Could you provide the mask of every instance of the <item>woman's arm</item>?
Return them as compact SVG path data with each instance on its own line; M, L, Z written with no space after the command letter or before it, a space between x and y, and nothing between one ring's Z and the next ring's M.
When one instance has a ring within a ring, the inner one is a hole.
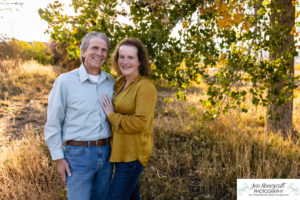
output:
M108 120L109 120L112 126L113 131L117 131L119 133L137 133L141 132L146 129L148 124L150 120L153 116L157 99L157 92L152 82L148 82L141 84L137 92L136 97L136 106L134 114L130 115L125 115L112 111L113 106L110 99L109 103L107 97L101 104L108 116Z

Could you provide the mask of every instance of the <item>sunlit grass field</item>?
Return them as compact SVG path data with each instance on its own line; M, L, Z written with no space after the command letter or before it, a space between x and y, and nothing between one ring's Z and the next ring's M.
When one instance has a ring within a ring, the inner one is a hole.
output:
M295 70L300 70L300 64L296 64L294 67Z
M179 102L175 97L175 89L158 86L159 96L155 116L153 131L155 146L148 166L141 175L141 190L143 199L147 200L158 199L190 199L194 200L207 199L236 199L236 178L299 178L300 152L300 111L300 96L294 100L294 109L293 122L296 133L295 137L284 138L278 135L268 135L264 133L265 113L265 108L250 106L249 112L243 114L236 110L221 116L213 121L202 121L201 119L204 109L199 102L199 98L205 94L205 86L198 86L187 91L187 101ZM56 163L52 162L43 138L44 124L46 120L47 97L56 77L59 73L55 67L40 65L34 62L26 62L18 66L6 61L0 67L0 147L0 199L37 199L46 200L66 199L66 192L60 180L56 167ZM166 104L164 98L173 99Z

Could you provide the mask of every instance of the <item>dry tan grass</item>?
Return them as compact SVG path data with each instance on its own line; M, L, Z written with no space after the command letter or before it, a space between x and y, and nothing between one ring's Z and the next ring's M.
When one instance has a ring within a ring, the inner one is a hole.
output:
M53 67L40 65L33 61L29 61L21 64L20 66L16 66L2 70L1 68L0 75L5 78L0 80L2 88L0 102L0 134L1 138L0 145L0 193L1 199L64 199L65 193L57 173L56 165L50 161L49 153L42 136L43 128L46 118L47 97L52 84L57 74L53 71ZM5 63L10 63L10 61L5 61Z
M298 71L300 70L300 64L296 64L294 67L295 70Z
M31 125L27 125L22 135L25 135L21 139L13 141L10 146L1 149L0 166L0 193L1 199L15 199L22 200L29 199L36 200L40 199L44 200L49 199L62 199L64 191L62 185L58 176L56 166L54 166L50 159L48 149L40 133Z
M203 95L200 89L197 93L192 93L187 96L188 101L180 103L176 100L168 105L163 104L163 96L172 97L173 94L167 91L160 92L159 102L154 123L154 130L155 148L150 163L150 167L146 168L142 177L141 184L151 187L142 187L142 191L145 199L236 199L236 178L297 178L300 162L300 141L299 137L287 139L277 135L269 135L264 132L265 113L266 109L261 107L250 107L249 113L245 114L237 111L233 111L220 117L213 121L205 122L200 120L203 109L198 103L199 95ZM195 107L197 112L190 112L189 107ZM295 99L295 107L299 106L299 99ZM297 112L293 113L299 117Z
M274 135L268 135L264 133L265 109L260 107L256 108L250 106L249 113L243 114L237 111L233 111L213 121L208 122L200 120L204 109L198 102L200 95L204 95L203 91L204 87L189 90L187 97L188 101L179 103L174 96L175 90L160 88L158 101L153 130L155 145L149 164L142 174L141 181L141 191L144 199L219 199L236 199L236 178L297 178L298 169L300 161L300 140L298 136L292 139ZM57 75L51 66L41 66L34 63L26 63L12 74L12 69L1 72L2 76L6 77L5 81L0 80L6 89L7 94L0 96L0 156L0 199L66 199L65 191L57 173L55 163L51 161L48 151L43 139L43 127L46 117L47 96L54 79ZM300 105L300 97L294 100L294 129L300 133L299 123L300 119L299 109ZM14 87L20 88L21 92L17 94L10 94ZM170 100L169 104L164 104L164 96Z
M35 126L39 126L41 129L46 118L46 114L45 110L47 105L47 96L54 80L57 75L53 70L53 66L44 66L32 61L28 61L19 66L15 66L0 72L0 89L0 134L10 138L15 138L21 135L17 133L24 128L26 124L32 123ZM6 63L12 63L9 61L3 61Z

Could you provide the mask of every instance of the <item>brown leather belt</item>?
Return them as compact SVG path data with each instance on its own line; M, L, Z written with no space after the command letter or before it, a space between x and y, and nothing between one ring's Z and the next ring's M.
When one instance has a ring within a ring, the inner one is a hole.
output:
M72 140L66 141L67 146L68 145L77 146L89 146L89 142L90 144L90 146L103 146L107 144L108 144L109 138L104 138L106 139L100 139L96 141L78 141Z

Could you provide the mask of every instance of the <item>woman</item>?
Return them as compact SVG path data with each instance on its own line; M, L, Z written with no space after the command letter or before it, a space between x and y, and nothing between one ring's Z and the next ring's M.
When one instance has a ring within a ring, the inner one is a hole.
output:
M148 56L145 47L138 39L128 38L119 43L113 55L113 64L116 70L121 77L117 79L114 89L114 93L113 104L109 96L104 96L101 104L111 124L112 132L111 146L112 150L110 160L115 165L115 172L109 192L109 200L115 200L141 199L139 187L139 177L144 168L147 164L153 147L152 125L157 97L157 92L155 86L149 78L150 74L150 69Z

